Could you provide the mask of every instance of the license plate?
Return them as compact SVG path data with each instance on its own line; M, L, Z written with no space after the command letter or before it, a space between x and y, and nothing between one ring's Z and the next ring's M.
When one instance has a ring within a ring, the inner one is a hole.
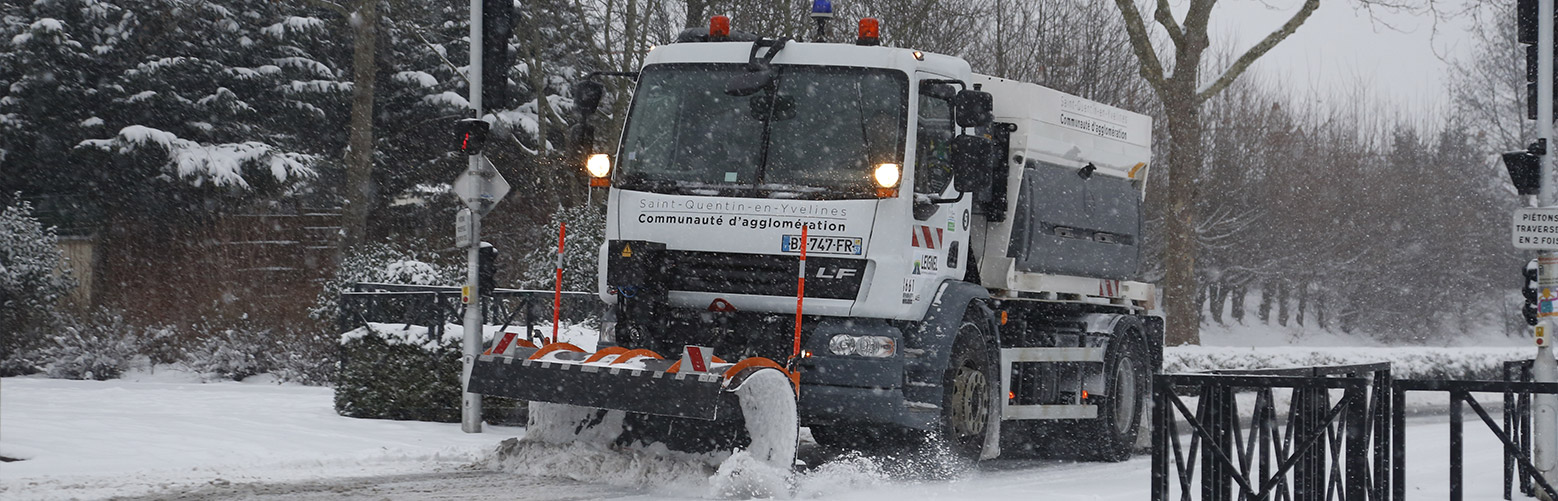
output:
M863 239L859 237L809 236L805 246L807 254L859 255L863 254ZM801 235L783 235L781 239L781 253L800 253L801 246Z

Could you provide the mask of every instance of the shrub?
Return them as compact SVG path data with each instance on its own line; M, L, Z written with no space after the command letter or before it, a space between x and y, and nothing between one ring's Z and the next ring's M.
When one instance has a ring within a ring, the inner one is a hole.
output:
M66 263L57 244L57 237L53 228L44 228L32 214L31 203L19 202L0 209L0 377L38 371L35 350L51 347L49 336L64 327L65 321L59 304L76 285L64 269Z
M392 283L416 285L455 285L465 283L465 270L463 262L458 265L441 263L435 256L412 249L398 249L384 243L372 243L355 248L347 254L333 276L316 297L315 306L309 311L312 318L333 324L340 314L338 301L341 293L351 284L361 282Z
M105 380L117 378L139 360L143 363L149 363L142 354L146 340L159 338L168 329L163 327L139 328L129 325L121 314L108 310L98 310L94 313L71 322L51 338L52 344L38 351L37 361L46 368L47 375L52 378Z
M335 380L335 408L339 414L349 417L446 422L459 422L461 417L461 346L458 338L447 336L443 339L432 339L426 328L411 326L392 332L369 326L357 330L342 337L341 358ZM490 422L523 424L523 402L496 397L483 397L483 418Z

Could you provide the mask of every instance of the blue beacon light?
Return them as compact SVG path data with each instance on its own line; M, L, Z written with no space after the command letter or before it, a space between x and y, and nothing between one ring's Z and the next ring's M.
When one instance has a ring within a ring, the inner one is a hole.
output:
M817 32L812 42L825 42L827 35L826 24L833 16L833 8L830 0L814 0L811 11L810 16L817 23Z

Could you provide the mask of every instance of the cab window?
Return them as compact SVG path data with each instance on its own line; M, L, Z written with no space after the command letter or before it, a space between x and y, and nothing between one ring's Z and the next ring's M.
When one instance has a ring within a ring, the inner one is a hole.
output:
M938 196L946 189L952 178L952 168L950 160L950 146L955 133L951 104L946 100L921 94L919 98L919 106L917 126L916 169L914 183L914 189L916 193Z

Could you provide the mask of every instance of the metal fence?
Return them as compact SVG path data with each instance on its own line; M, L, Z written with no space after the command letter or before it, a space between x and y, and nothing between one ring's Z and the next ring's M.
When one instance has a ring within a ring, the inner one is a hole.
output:
M340 295L338 327L341 333L372 323L394 323L427 327L432 339L441 339L446 325L459 325L463 323L464 308L459 287L368 283L356 283ZM550 332L540 332L537 326L551 323L554 305L554 291L498 289L480 297L484 325L501 325L499 332L507 332L510 327L523 326L526 339L534 342L550 337ZM581 323L597 327L604 306L593 292L562 292L560 324Z
M1518 464L1523 475L1547 492L1549 499L1558 499L1558 495L1547 481L1533 467L1531 453L1512 440L1508 425L1499 426L1471 392L1505 393L1507 411L1511 410L1508 404L1511 395L1519 395L1529 399L1530 394L1543 393L1558 394L1558 383L1541 383L1493 381L1405 380L1399 380L1394 383L1392 391L1397 409L1393 416L1393 501L1405 501L1406 440L1403 405L1407 393L1414 391L1436 391L1447 392L1451 398L1449 406L1449 492L1451 501L1461 501L1464 497L1463 471L1464 422L1463 407L1470 407L1495 436L1501 441L1505 449L1506 464L1512 462ZM1529 405L1523 417L1516 406L1514 420L1530 423ZM1509 484L1505 483L1505 496L1509 499Z
M1507 431L1511 440L1515 442L1518 450L1530 457L1533 453L1531 434L1531 395L1526 393L1505 392L1504 399L1503 429ZM1504 499L1512 501L1514 488L1518 479L1519 492L1524 495L1531 496L1535 494L1532 471L1516 460L1517 455L1506 453L1504 459ZM1506 382L1533 382L1532 368L1533 360L1506 361L1502 368L1502 380Z
M1157 375L1154 380L1152 495L1154 500L1172 500L1177 488L1178 499L1214 501L1258 499L1313 500L1382 498L1388 487L1387 466L1380 461L1387 457L1390 374L1389 364L1362 365L1167 375ZM1196 409L1192 411L1180 394L1189 391L1196 393ZM1279 389L1288 390L1285 413L1277 405ZM1253 401L1241 409L1239 393L1253 393ZM1189 441L1180 438L1181 418L1188 429ZM1332 403L1332 390L1340 390L1341 398Z
M1548 499L1558 499L1558 491L1536 471L1532 461L1531 395L1558 394L1558 383L1530 383L1530 360L1505 363L1504 381L1392 380L1388 364L1160 375L1154 379L1152 498L1213 501L1242 500L1406 500L1406 399L1408 392L1445 392L1449 398L1449 500L1464 499L1464 409L1469 407L1504 446L1504 499L1512 499L1516 484L1523 495L1545 494ZM1496 421L1472 393L1503 393L1503 423ZM1288 390L1286 412L1279 412L1275 390ZM1196 393L1194 412L1181 396ZM1241 406L1240 393L1248 403Z

